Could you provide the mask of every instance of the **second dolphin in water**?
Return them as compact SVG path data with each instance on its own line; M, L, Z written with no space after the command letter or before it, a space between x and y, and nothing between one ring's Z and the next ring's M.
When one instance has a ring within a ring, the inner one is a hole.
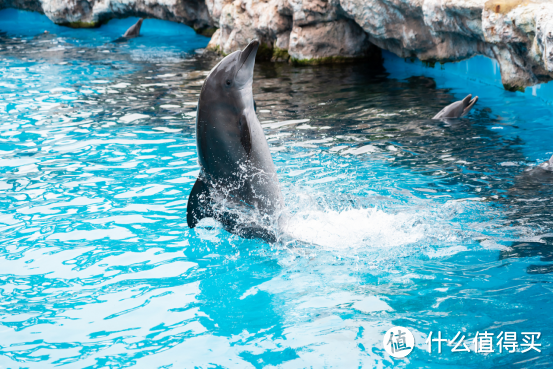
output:
M139 19L139 20L126 31L122 37L125 38L131 38L138 37L140 33L141 26L144 19L142 18Z
M260 238L270 242L277 241L276 229L279 216L284 204L275 168L264 133L255 113L252 89L254 64L259 42L254 40L241 51L237 51L227 56L213 68L203 84L198 103L196 125L197 150L200 167L200 173L189 196L187 210L187 224L193 229L202 218L212 217L219 221L227 231L245 238Z
M447 106L443 109L436 115L432 119L455 118L459 118L464 116L469 113L469 112L479 99L477 95L473 100L471 93L462 100L455 102Z
M543 162L536 166L532 168L528 169L524 171L522 176L522 180L526 182L533 182L536 184L550 183L553 182L553 156L547 161Z

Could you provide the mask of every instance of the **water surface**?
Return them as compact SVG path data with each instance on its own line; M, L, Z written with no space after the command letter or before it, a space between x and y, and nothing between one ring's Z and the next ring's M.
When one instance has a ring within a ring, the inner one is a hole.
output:
M125 43L113 43L136 19L114 20L96 30L75 30L52 25L43 15L3 9L0 18L0 367L109 367L180 368L421 367L490 368L499 366L546 367L551 363L552 316L551 177L535 178L524 173L551 156L551 106L543 99L527 94L505 92L485 79L418 66L386 54L383 68L349 65L330 67L295 67L285 64L257 64L254 79L254 95L292 219L287 230L292 237L276 244L239 239L208 219L192 231L186 226L186 200L199 170L195 149L194 124L197 99L204 78L218 60L201 54L208 40L182 25L147 19L140 37ZM431 331L452 339L460 330L471 339L478 332L541 332L542 353L452 353L449 346L440 354L427 352L425 341ZM406 326L416 335L416 349L405 359L393 359L382 349L382 334L394 325ZM471 92L481 98L469 117L450 122L430 120L437 110ZM478 68L481 58L466 64Z

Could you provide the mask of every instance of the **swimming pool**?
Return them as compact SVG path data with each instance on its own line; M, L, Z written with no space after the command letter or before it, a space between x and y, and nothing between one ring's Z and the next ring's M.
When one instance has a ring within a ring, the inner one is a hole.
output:
M552 310L551 183L534 181L522 172L551 156L552 109L546 92L511 93L501 90L493 62L482 58L432 69L385 54L384 68L369 69L359 65L308 67L263 63L256 65L254 88L258 117L265 129L291 218L287 230L293 237L277 244L237 238L209 219L193 231L186 227L186 199L199 171L195 149L194 124L196 104L203 79L218 60L201 55L208 40L182 25L147 19L142 26L142 36L125 43L113 43L136 19L114 20L98 29L77 30L54 26L42 15L3 9L0 20L0 368L85 367L203 368L406 367L546 367L551 365ZM425 342L431 333L452 340L459 331L469 339L482 332L517 332L520 346L524 332L541 332L538 351L494 353L452 352L453 345L429 353ZM395 359L384 351L383 334L393 326L408 327L415 337L415 349L406 359ZM470 116L455 122L432 121L431 117L444 106L471 93L481 98Z

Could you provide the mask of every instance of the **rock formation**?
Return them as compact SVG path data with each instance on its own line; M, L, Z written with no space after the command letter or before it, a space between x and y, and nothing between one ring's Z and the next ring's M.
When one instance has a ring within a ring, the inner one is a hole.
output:
M253 38L257 38L263 43L258 54L276 61L291 61L297 63L339 62L354 58L362 58L373 53L376 46L407 58L415 57L428 62L450 62L465 59L477 54L484 55L497 60L501 68L503 84L507 89L514 90L550 80L553 76L553 1L547 0L147 0L0 0L0 8L12 7L43 12L56 23L79 27L96 26L112 18L130 16L151 17L184 23L205 34L213 34L209 47L223 54L242 48Z
M210 36L215 29L212 27L213 21L207 6L203 0L148 0L144 1L136 0L0 0L0 9L7 8L13 8L40 12L44 14L56 24L77 28L90 28L97 27L113 18L123 18L133 16L145 18L154 18L183 23L193 28L200 33L206 33Z

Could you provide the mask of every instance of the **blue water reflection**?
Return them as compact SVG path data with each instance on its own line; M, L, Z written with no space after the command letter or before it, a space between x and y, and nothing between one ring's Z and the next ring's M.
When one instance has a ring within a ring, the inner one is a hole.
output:
M0 11L0 140L0 367L143 367L147 368L374 367L490 368L502 366L548 367L551 355L552 319L550 184L530 181L522 172L551 155L547 101L529 94L504 92L495 83L446 70L411 63L385 54L385 70L351 66L305 68L260 63L256 68L254 93L291 216L287 231L290 237L274 245L233 236L209 219L191 231L186 225L186 199L199 171L195 149L194 122L197 99L203 80L217 60L199 55L209 40L182 25L147 19L141 36L126 43L111 43L136 19L114 20L95 30L75 30L52 25L44 16L12 10ZM452 353L449 346L441 354L427 352L425 341L431 331L452 339L459 330L471 338L478 332L541 332L542 353ZM395 324L411 328L417 347L407 359L394 359L383 350L382 335ZM454 123L430 120L441 107L471 92L482 97L470 117Z

